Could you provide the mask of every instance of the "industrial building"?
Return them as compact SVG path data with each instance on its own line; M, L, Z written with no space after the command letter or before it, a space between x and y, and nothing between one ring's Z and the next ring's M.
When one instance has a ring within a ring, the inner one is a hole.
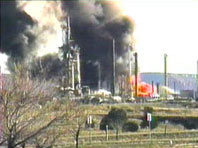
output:
M178 94L180 94L182 98L183 97L196 98L198 97L196 93L197 91L197 83L198 85L197 81L196 74L174 74L168 73L168 83L167 87L168 87ZM164 84L164 73L141 73L141 80L147 83L151 84L152 80L155 84L160 84L158 85L163 86Z
M80 62L80 49L71 38L70 17L67 17L67 21L62 23L64 24L62 26L63 45L64 46L60 47L60 51L62 54L62 60L64 61L65 65L66 71L65 75L62 80L62 87L66 90L76 91L74 90L80 91L81 89L81 81Z

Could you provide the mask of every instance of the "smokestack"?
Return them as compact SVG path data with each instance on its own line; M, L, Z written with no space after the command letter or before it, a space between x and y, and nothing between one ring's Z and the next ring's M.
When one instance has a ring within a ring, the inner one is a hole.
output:
M99 61L98 64L98 91L101 87L101 65Z
M71 17L67 16L67 27L66 31L67 43L69 43L71 39L71 33L70 22L70 18Z
M81 77L80 64L80 51L78 50L76 54L77 58L76 56L77 60L77 81L80 89L81 87Z
M198 99L198 60L197 62L197 76L196 74L197 82L197 94L196 92L197 96L196 96Z
M164 54L164 84L166 88L167 85L167 54Z
M139 96L138 95L138 81L137 83L138 75L138 56L137 52L134 54L135 58L135 97Z
M116 68L115 61L115 41L113 38L112 49L112 87L111 85L112 92L113 97L115 94L115 66Z
M129 77L133 76L132 75L132 61L131 52L132 46L130 44L128 47L128 57L129 71Z
M131 51L132 47L131 49L132 46L129 45L128 50L128 57L129 71L129 78L128 76L129 80L130 80L132 76L132 62ZM131 83L128 82L129 84L128 83L129 87L128 85L129 91L129 93L128 93L131 98L133 97L133 92L132 88Z
M154 93L154 81L152 81L152 93Z
M174 92L176 92L176 81L174 81Z
M161 93L159 91L159 85L161 84L157 83L156 85L157 89L157 94Z
M198 77L198 60L197 62L197 79Z
M74 69L74 64L75 63L71 62L71 77L68 78L71 79L71 86L74 91L75 88L75 83L74 74L75 76Z
M167 54L164 54L164 85L166 88L168 84L167 83ZM167 97L167 91L165 89L165 97Z

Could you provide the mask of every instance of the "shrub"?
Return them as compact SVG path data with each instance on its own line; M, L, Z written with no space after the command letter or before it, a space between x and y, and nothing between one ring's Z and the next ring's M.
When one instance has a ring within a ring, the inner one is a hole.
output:
M196 117L191 116L193 117L186 117L172 116L168 117L156 116L160 122L165 122L163 121L168 120L170 122L177 124L182 124L185 128L190 129L197 129L198 127L198 123L197 125L198 121L198 118Z
M111 127L110 121L108 117L108 115L107 115L103 117L100 123L100 130L106 130L106 126L107 124L109 129L113 129L112 125Z
M129 121L127 122L123 125L123 129L122 130L126 132L134 132L138 130L139 128L139 126L137 122L133 121Z
M90 98L87 96L86 96L81 100L83 104L89 104L90 102Z
M91 103L95 105L100 103L100 98L99 97L95 97L91 99Z
M144 109L144 113L152 113L154 111L153 107L145 106Z
M112 108L108 114L109 115L104 116L102 120L101 119L100 128L101 130L105 130L106 129L106 125L110 126L109 127L109 129L115 129L117 130L122 129L123 124L127 121L127 114L125 110L118 108Z
M120 120L118 121L122 120L126 120L127 118L127 114L125 110L121 108L112 108L108 114L108 117L113 119L114 120Z

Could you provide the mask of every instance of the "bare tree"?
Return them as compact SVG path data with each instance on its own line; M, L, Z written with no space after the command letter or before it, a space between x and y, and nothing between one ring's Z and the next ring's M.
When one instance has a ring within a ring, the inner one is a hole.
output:
M66 115L66 109L59 103L52 101L54 93L53 87L50 83L35 81L30 80L28 77L27 72L23 67L19 67L16 71L15 75L11 78L9 80L5 80L4 88L0 90L0 114L2 117L2 126L3 126L2 130L3 134L1 139L0 144L6 144L8 148L14 148L20 145L25 148L25 143L36 137L46 130L61 119Z
M72 118L70 118L71 119L67 121L69 121L67 125L68 132L71 133L75 140L75 142L76 148L80 147L79 146L79 139L80 133L85 124L87 117L88 114L84 107L77 104L75 104L75 107L74 105L71 111L70 109L70 114L72 114ZM69 116L71 117L71 115Z
M2 141L3 137L3 128L2 123L3 119L1 113L0 115L0 142ZM1 111L1 107L0 109ZM1 144L2 143L0 143L0 144Z
M54 127L51 129L43 130L39 135L35 137L32 141L34 144L36 148L52 148L56 143L56 142L60 137L63 133L63 131L62 133L58 127L58 131L56 127Z
M69 133L67 128L64 128L65 124L69 124L69 120L70 122L74 117L74 112L72 110L74 109L75 105L75 103L69 100L65 101L62 100L62 107L57 109L60 110L58 111L64 112L63 117L59 121L54 124L49 128L46 129L39 133L39 135L35 137L30 142L34 144L36 148L53 148L51 147L56 146L61 143L62 143L61 138L64 135Z

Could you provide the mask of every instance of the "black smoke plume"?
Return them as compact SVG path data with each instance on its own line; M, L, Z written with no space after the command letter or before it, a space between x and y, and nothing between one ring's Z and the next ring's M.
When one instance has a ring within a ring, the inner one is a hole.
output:
M12 64L15 63L21 62L31 54L32 50L32 46L35 39L35 36L29 31L28 30L34 25L34 21L32 19L28 14L23 11L19 10L17 7L17 2L15 1L2 1L0 2L1 6L1 13L0 17L1 23L0 38L1 36L0 52L5 53L9 56L8 65L12 67Z
M112 40L115 39L116 43L116 55L117 59L122 59L119 61L125 61L128 50L129 44L131 44L131 36L133 32L133 23L128 17L121 15L121 11L115 5L113 1L100 1L88 0L84 1L80 0L75 0L71 1L62 1L62 7L65 12L69 15L71 20L72 36L76 42L81 48L82 71L82 79L85 84L91 84L97 87L97 66L90 63L94 63L98 60L101 64L102 70L102 75L103 81L111 79L112 62L111 64L112 52ZM123 62L119 63L117 60L116 69L118 75L126 72L126 64L124 67Z
M64 62L59 59L58 54L48 54L46 55L41 57L33 58L35 59L31 61L30 65L30 69L31 73L30 73L32 78L38 78L42 80L52 80L57 82L62 79L63 76L65 75L66 71L65 72L66 68L64 66Z
M115 39L116 43L116 57L117 61L116 66L117 74L121 74L127 72L125 63L127 56L129 44L131 44L131 40L134 26L132 22L127 16L122 16L120 10L113 1L77 0L68 1L61 1L63 11L70 16L71 20L72 37L81 48L81 69L82 81L84 85L97 86L98 74L96 62L100 62L102 73L102 81L111 80L112 60L112 40ZM1 39L0 52L5 53L9 56L9 68L14 63L23 61L29 58L35 49L37 43L35 43L38 37L32 30L36 23L26 12L18 8L16 1L1 1ZM41 62L43 67L35 67L39 65L38 60L30 66L32 68L33 76L38 76L43 74L42 72L49 74L46 79L51 78L59 72L58 69L65 69L64 64L55 57L51 56L47 57L41 58ZM65 72L60 71L61 75Z

